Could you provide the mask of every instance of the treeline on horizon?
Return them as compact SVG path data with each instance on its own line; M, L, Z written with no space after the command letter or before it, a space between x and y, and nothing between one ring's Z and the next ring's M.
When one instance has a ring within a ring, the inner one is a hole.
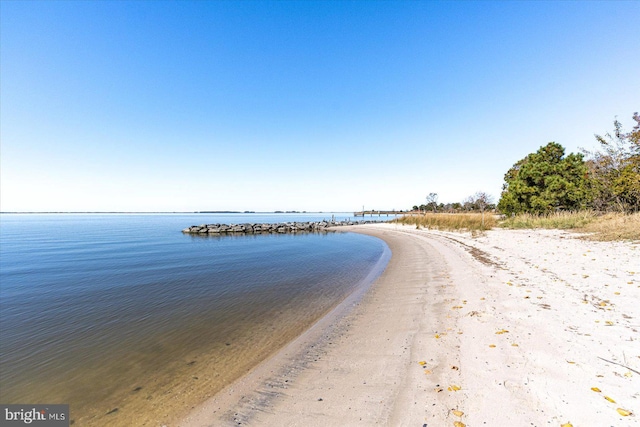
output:
M454 212L495 210L508 216L519 214L547 215L556 212L589 210L602 213L612 212L629 213L640 212L640 116L637 112L632 116L636 124L630 132L625 132L620 122L614 119L614 133L607 133L603 136L595 134L600 148L593 151L582 149L580 153L571 153L566 156L564 147L556 142L551 142L518 161L506 172L500 199L496 205L487 193L478 192L459 203L438 203L438 193L429 193L424 204L412 206L414 211L435 212Z

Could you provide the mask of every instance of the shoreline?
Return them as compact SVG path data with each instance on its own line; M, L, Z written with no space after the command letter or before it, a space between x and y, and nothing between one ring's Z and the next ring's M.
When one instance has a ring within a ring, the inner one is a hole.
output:
M473 239L468 234L427 231L391 223L343 228L347 230L383 238L393 253L387 268L358 303L339 319L323 318L316 326L237 382L197 408L181 422L180 426L229 425L291 426L298 425L453 425L456 421L471 425L558 425L571 422L575 425L630 425L638 422L640 403L640 341L637 303L640 299L640 272L637 264L640 248L632 243L584 241L569 233L553 230L495 230Z

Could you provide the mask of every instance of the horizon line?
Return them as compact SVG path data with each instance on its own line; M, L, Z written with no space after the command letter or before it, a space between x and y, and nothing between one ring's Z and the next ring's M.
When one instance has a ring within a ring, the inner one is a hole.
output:
M344 213L357 212L355 211L282 211L239 211L222 210L218 211L0 211L0 214L156 214L160 213L167 214L266 214L270 213L277 214L295 214L318 213Z

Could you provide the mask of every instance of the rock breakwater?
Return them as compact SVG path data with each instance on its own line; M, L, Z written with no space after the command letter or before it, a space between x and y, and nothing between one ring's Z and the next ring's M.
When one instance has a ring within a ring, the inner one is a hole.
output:
M267 223L222 224L212 224L194 225L181 230L186 234L211 235L238 234L260 234L281 233L279 234L292 233L317 232L328 231L332 227L336 227L352 225L377 223L382 221L367 220L363 221L327 221L305 222Z

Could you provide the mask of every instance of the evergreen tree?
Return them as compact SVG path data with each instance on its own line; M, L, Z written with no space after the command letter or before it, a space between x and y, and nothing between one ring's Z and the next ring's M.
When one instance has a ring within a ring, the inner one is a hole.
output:
M518 161L505 175L502 195L497 208L505 214L511 214L524 212L535 213L547 213L556 210L578 210L586 207L590 198L589 188L587 184L587 169L582 154L574 154L564 155L564 148L553 141Z

